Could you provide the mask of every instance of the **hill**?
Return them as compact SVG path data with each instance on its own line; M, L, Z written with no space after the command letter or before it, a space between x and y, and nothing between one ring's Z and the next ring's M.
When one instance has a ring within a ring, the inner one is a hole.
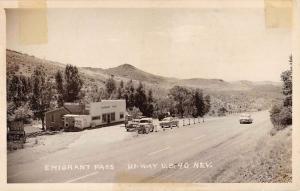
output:
M203 89L205 94L210 94L212 98L212 110L218 110L218 108L223 107L230 111L265 109L269 108L275 101L281 98L281 90L280 83L267 81L263 82L239 81L230 82L219 79L208 79L200 78L182 79L165 77L149 73L139 69L129 64L124 64L119 66L107 69L87 67L79 67L79 71L84 83L84 89L90 89L96 87L103 88L106 79L113 75L115 80L119 83L122 79L125 82L132 80L136 86L141 80L145 85L146 89L152 89L154 97L157 99L167 96L168 90L174 86L177 85L193 88L198 88ZM54 80L54 75L57 70L63 71L66 65L61 63L38 58L33 56L10 50L6 50L7 62L7 77L13 73L27 76L31 75L35 67L41 66L45 67L46 75Z

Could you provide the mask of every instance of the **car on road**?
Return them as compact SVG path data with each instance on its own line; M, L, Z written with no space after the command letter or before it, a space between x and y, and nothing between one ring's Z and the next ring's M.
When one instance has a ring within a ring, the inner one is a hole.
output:
M249 124L253 123L253 120L250 114L246 113L242 113L244 114L241 114L239 120L240 124L246 124L244 123Z
M167 117L163 119L159 124L161 127L162 128L165 130L165 128L171 128L171 130L173 126L179 127L179 120L177 118L171 117Z
M152 118L144 118L140 119L137 129L139 134L140 133L147 134L150 132L153 132L154 131L154 127L153 120Z
M133 119L130 121L128 121L128 123L125 127L127 131L135 131L137 128L140 122L140 119Z

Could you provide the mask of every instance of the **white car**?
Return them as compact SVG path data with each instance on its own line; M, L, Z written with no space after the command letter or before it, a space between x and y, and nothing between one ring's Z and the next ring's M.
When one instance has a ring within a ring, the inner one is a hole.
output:
M154 131L154 127L153 120L152 118L143 118L141 119L140 119L138 127L137 126L138 133L142 133L149 134L147 133L152 132Z
M246 124L244 123L249 124L253 123L253 120L250 114L246 113L242 114L241 113L239 120L240 124Z
M135 131L137 128L139 124L140 120L141 119L133 119L133 120L128 122L128 123L125 127L127 131Z
M167 117L165 118L158 124L165 130L164 128L171 128L171 130L173 126L179 127L179 120L176 118L171 117Z

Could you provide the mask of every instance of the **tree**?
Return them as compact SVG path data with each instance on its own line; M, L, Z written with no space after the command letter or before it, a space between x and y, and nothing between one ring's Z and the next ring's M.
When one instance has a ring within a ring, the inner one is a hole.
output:
M185 108L184 108L186 101L187 103L187 98L190 94L190 92L187 88L180 86L175 86L169 90L169 95L175 102L175 106L178 113L183 117L183 116L185 112Z
M187 94L183 103L184 115L189 117L194 116L198 115L195 113L197 113L197 109L195 105L194 92L193 90L187 89Z
M134 107L131 109L130 108L128 112L130 116L131 115L133 118L137 118L142 115L141 111L138 109L140 108Z
M69 102L74 102L79 100L80 98L80 91L82 87L83 83L82 79L80 77L78 70L76 66L68 65L67 65L65 69L65 88L64 101Z
M147 101L147 105L146 114L145 114L146 116L151 117L153 116L154 108L154 103L152 90L150 89L148 92Z
M128 100L129 106L130 108L134 107L135 103L135 93L136 91L134 85L133 87L133 83L130 87L129 92Z
M211 105L211 99L209 95L206 95L204 98L204 114L206 114L210 111Z
M104 89L102 88L100 88L96 85L94 85L94 86L87 90L86 90L83 102L86 103L97 102L99 102L103 99L101 98L105 98L105 93L106 93Z
M285 97L283 102L285 107L292 107L292 65L293 61L292 54L289 59L290 69L285 71L281 74L281 79L283 83L283 90L282 92Z
M224 107L222 107L218 109L218 116L225 116L227 112L227 109Z
M276 130L279 130L284 128L292 124L292 67L293 61L292 54L289 59L290 69L287 70L281 73L281 79L283 83L282 92L284 96L284 98L281 104L275 104L270 111L270 118L273 125Z
M14 121L20 121L27 122L29 118L30 119L31 118L33 114L32 111L31 111L29 106L28 103L25 104L17 108L14 112Z
M145 115L147 114L147 99L144 87L142 83L140 82L139 81L139 85L137 89L136 90L134 98L135 102L135 107L138 107L144 116Z
M124 99L125 97L124 83L122 79L120 82L120 84L117 90L117 99Z
M29 79L22 75L15 75L15 74L11 76L10 80L8 80L7 99L8 101L12 101L15 105L16 108L21 106L23 103L28 101L30 90L31 92L31 86L30 79Z
M154 115L160 119L164 118L167 114L173 115L173 114L177 113L176 106L173 99L172 99L168 96L166 97L161 97L159 98L155 101L156 103L154 107Z
M30 102L30 106L34 116L42 121L42 129L45 130L45 126L44 121L45 112L48 111L51 105L52 93L50 82L45 81L45 73L43 69L44 68L36 68L33 73L31 77L33 85L32 93L31 95Z
M276 130L279 130L283 129L287 126L292 124L292 108L290 107L286 107L282 104L275 104L270 111L270 118L273 125Z
M203 92L201 90L197 89L196 90L194 94L194 104L196 108L196 116L198 116L203 117L205 113L205 105L203 97Z
M22 75L16 75L15 73L11 73L7 78L7 121L8 123L12 121L19 121L28 122L28 118L29 120L31 115L31 110L30 110L28 105L28 101L30 97L31 89L31 81L29 77L26 77Z
M126 108L131 109L134 107L135 103L135 89L133 83L133 81L131 80L129 81L128 81L125 87L124 97L126 101Z
M58 107L62 107L64 103L64 93L63 78L62 74L60 70L59 69L55 75L56 88L58 96L57 97L57 101Z
M116 83L112 75L111 77L106 80L105 85L107 93L110 99L111 97L112 99L112 95L116 89Z
M122 79L120 82L120 86L119 86L122 90L124 87L124 83Z

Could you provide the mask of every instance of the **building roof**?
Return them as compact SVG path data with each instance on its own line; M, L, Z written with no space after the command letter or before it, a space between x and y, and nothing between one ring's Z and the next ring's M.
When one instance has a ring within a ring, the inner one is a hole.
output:
M50 111L45 112L45 114L46 114L58 111L62 110L66 110L64 111L68 112L70 111L63 107L59 107L61 108L57 108Z
M114 100L101 100L101 102L124 102L126 100L124 99L118 99Z
M64 105L64 109L65 107L70 113L71 114L85 114L88 112L85 110L85 106L84 104L72 103L65 103Z
M46 112L46 114L49 113L55 112L63 109L67 111L69 114L80 115L88 115L89 112L88 111L86 108L86 105L81 103L64 103L64 106L59 108L54 109L50 111ZM120 99L116 100L101 100L101 102L91 102L94 103L99 103L103 102L107 103L112 102L110 103L121 102L125 102L125 100L123 99ZM89 105L88 103L87 105Z
M63 116L66 117L76 117L81 115L70 114L67 114Z

